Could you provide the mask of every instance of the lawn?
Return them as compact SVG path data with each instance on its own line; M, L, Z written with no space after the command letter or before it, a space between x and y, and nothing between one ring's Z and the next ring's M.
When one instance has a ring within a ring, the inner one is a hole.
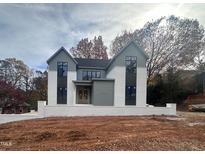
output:
M194 113L178 112L178 117L155 116L139 117L135 116L123 117L56 117L14 122L0 125L0 150L205 150L205 113Z

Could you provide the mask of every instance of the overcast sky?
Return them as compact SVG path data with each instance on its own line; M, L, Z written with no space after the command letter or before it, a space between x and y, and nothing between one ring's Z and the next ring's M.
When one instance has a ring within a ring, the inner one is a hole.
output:
M88 37L90 40L96 35L102 35L105 43L109 47L113 39L125 29L132 31L143 26L148 21L164 16L174 15L178 16L198 19L201 25L205 26L205 20L204 16L205 12L205 4L0 4L0 60L9 57L15 57L22 60L32 68L39 69L46 68L46 60L58 49L63 46L68 50L73 46L82 38Z

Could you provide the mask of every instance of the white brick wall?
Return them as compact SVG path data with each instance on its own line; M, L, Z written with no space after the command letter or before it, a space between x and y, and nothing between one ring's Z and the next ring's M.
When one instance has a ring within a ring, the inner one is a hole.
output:
M52 116L128 116L147 115L176 115L176 104L169 104L168 107L145 107L127 106L123 107L105 106L94 106L90 105L86 106L87 105L77 106L44 106L45 110L44 109L46 118L47 117Z

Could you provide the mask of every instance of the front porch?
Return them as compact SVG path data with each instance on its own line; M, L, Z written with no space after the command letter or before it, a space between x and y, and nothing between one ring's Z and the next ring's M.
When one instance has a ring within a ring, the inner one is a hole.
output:
M85 104L84 105L88 104L92 104L91 101L91 96L92 86L92 82L90 81L73 81L76 87L76 104L83 104L81 105Z
M114 106L114 79L98 79L94 78L91 80L77 80L72 82L75 84L76 90L76 102L74 102L74 104L78 105L84 105L103 106Z

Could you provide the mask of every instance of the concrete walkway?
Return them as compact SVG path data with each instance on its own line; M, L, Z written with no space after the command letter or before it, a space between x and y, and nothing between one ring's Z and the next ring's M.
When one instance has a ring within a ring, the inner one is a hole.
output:
M39 118L43 118L43 116L38 114L37 112L33 113L19 114L0 114L0 124L5 123L16 121L26 120Z

